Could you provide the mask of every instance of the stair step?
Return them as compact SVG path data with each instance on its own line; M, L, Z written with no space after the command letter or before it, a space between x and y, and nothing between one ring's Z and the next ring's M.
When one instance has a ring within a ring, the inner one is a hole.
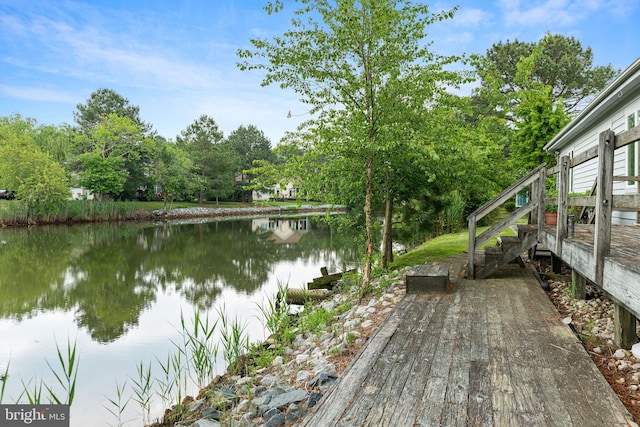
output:
M420 294L432 292L447 292L449 289L449 265L435 262L431 262L424 265L420 265L414 268L412 272L407 273L405 280L407 294Z

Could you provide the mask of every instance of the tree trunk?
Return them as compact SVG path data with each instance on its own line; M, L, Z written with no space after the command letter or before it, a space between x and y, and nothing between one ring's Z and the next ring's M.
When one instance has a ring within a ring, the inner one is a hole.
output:
M393 262L393 253L392 230L393 205L393 201L391 197L389 197L386 202L383 237L383 244L381 262L381 268L386 269L389 263Z
M366 164L366 180L365 201L364 208L366 228L366 245L365 262L363 270L362 283L360 294L360 298L364 295L369 286L371 278L373 246L373 231L372 208L372 193L373 165L373 160L371 157Z

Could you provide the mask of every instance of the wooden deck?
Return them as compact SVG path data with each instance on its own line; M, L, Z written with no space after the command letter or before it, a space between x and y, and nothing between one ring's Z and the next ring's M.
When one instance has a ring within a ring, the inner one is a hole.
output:
M451 277L457 287L454 293L407 295L359 353L313 412L301 424L308 427L361 426L621 426L635 425L631 417L591 360L576 337L565 324L529 270L511 264L490 278L476 281L463 279L462 270L467 258L451 258Z
M540 235L540 241L565 263L591 281L595 283L613 299L636 317L640 319L640 226L612 226L610 254L603 261L603 278L601 282L597 282L596 271L597 258L594 251L595 227L591 225L575 224L575 237L562 239L560 254L557 249L556 227L546 225Z

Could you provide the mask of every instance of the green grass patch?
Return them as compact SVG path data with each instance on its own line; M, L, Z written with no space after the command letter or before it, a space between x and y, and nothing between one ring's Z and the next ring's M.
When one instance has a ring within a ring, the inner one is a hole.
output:
M391 269L396 269L408 266L423 264L427 262L445 258L456 255L468 250L468 229L462 232L440 236L429 241L418 248L396 258L390 266ZM513 236L516 235L511 228L507 228L500 235ZM488 242L485 246L491 246L496 245L497 237ZM479 227L477 233L479 234L485 231L489 227Z

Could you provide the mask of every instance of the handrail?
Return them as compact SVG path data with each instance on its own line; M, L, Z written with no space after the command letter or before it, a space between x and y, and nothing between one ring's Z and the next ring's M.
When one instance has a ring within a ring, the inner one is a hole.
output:
M475 278L475 253L478 247L480 247L507 228L516 223L517 220L530 212L535 212L540 210L542 198L537 195L540 192L531 191L531 196L529 202L512 213L501 221L489 228L479 236L475 235L478 221L502 205L514 196L529 186L544 189L544 179L546 168L544 163L525 176L521 178L489 202L479 208L468 216L469 243L467 273L467 278ZM537 215L542 215L538 212Z
M478 221L494 210L512 197L517 194L530 184L538 179L538 175L543 168L547 165L543 163L528 174L521 178L493 199L485 204L469 215L468 217L475 216Z
M628 195L613 195L613 181L637 181L640 189L640 176L613 176L613 155L614 151L640 140L640 125L616 135L611 129L601 133L599 145L589 149L571 159L567 155L560 159L557 165L548 169L542 164L527 175L521 178L493 199L476 210L468 216L469 241L467 275L470 279L475 277L475 254L476 250L505 229L514 224L517 219L531 211L531 223L538 223L538 234L544 226L543 214L545 204L557 204L559 222L556 228L556 247L552 248L559 257L562 252L562 241L567 238L567 222L569 206L595 206L595 214L596 225L594 247L595 262L594 273L590 275L596 283L601 285L604 259L610 253L611 217L611 209L621 210L640 211L640 194ZM598 177L588 197L569 197L569 170L594 159L598 159ZM478 236L476 236L477 222L502 205L529 185L531 186L531 201ZM557 198L546 198L546 176L558 174L558 187L559 193Z

